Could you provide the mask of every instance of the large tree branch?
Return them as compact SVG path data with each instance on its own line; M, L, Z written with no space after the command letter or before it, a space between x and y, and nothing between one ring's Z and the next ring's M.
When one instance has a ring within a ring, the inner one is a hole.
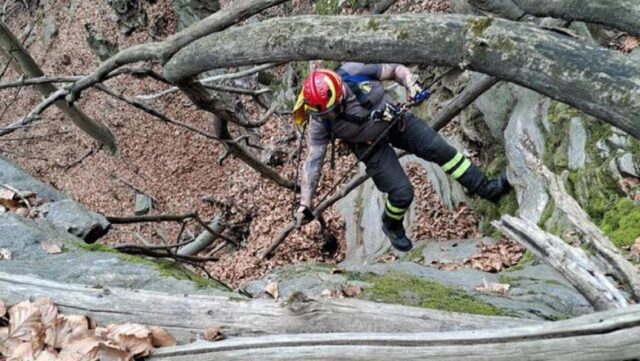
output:
M605 312L552 323L507 329L486 328L482 330L421 333L379 333L359 334L355 333L327 334L276 335L250 338L236 338L213 343L200 341L189 345L159 349L150 357L149 361L201 361L205 360L262 361L293 361L302 360L331 361L335 360L352 361L402 361L425 360L456 361L488 360L511 361L515 359L524 361L541 360L567 360L596 361L634 359L640 354L640 311L638 305L628 309Z
M585 0L581 1L569 0L468 0L472 5L483 10L500 14L515 21L524 14L528 14L540 17L552 17L572 21L581 21L603 25L628 32L640 36L640 2L636 0Z
M391 16L365 16L331 17L306 16L274 19L231 29L204 37L181 49L165 64L164 73L168 81L176 82L214 68L275 62L318 59L345 60L372 62L398 62L458 66L480 72L524 86L580 109L640 138L640 65L624 54L594 46L525 24L485 17L453 15L395 15Z

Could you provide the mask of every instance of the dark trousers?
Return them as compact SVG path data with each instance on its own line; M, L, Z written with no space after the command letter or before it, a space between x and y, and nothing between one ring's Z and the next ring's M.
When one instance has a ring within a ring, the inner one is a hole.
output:
M406 151L428 161L434 162L441 166L452 160L457 155L457 150L446 142L434 129L412 114L406 113L390 132L387 141L383 141L377 145L375 150L362 160L366 166L366 171L380 191L388 194L388 201L394 206L400 208L408 208L414 197L413 187L404 171L392 146ZM359 159L370 146L364 143L353 144L353 151Z

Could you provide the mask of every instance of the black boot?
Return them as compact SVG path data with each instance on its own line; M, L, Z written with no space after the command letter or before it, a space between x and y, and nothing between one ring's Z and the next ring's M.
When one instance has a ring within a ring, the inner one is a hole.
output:
M488 180L484 173L479 168L472 164L458 180L463 185L471 192L479 196L492 202L497 203L502 196L511 190L511 186L507 178L506 172L504 172L497 178L492 180Z
M402 252L406 252L412 249L412 243L410 239L406 236L402 220L396 220L389 217L385 212L382 217L382 229L385 234L389 239L394 248Z

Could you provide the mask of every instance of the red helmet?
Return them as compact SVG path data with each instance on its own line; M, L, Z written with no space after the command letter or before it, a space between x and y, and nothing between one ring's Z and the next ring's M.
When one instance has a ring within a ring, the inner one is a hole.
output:
M319 69L312 72L305 80L303 86L303 95L307 110L314 113L325 113L331 111L341 102L343 95L343 83L341 77L333 71L324 69Z

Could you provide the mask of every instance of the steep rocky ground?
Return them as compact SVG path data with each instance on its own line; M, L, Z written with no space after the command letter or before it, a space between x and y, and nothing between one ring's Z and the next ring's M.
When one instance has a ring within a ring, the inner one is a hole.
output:
M271 260L257 264L254 254L268 244L289 221L292 198L290 193L257 176L253 170L236 159L227 159L221 167L217 161L225 153L221 146L194 133L162 123L143 113L92 90L85 93L77 105L92 117L105 122L115 134L120 154L112 156L79 131L55 109L50 109L33 126L0 139L0 152L36 176L96 211L108 215L129 215L133 214L135 190L140 191L154 198L154 214L174 214L197 211L206 219L214 218L227 205L232 214L228 223L236 223L232 237L244 237L242 249L223 255L220 262L207 265L214 276L234 285L247 278L254 278L275 266L311 260L334 262L342 260L344 253L343 225L336 208L327 212L327 220L340 245L337 254L328 258L321 254L322 235L316 223L291 236ZM127 26L117 23L114 11L107 2L63 1L47 0L28 10L18 9L7 16L6 22L24 43L47 75L80 75L89 73L101 61L88 44L93 44L103 56L135 44L146 42L174 33L178 27L171 1L140 2L147 14L147 24L125 35L119 29ZM417 216L421 221L413 230L415 239L463 238L477 234L476 222L468 209L450 211L439 201L423 174L415 169L410 172L416 188ZM109 244L145 242L155 244L171 241L178 233L178 226L167 224L160 226L139 225L115 227L102 242ZM150 103L176 119L210 132L209 115L195 110L184 96L173 94ZM40 96L29 88L2 90L3 114L0 124L11 123L40 101ZM266 14L279 15L284 12L307 13L363 12L368 3L350 2L340 10L335 1L293 1L290 5L271 10ZM275 116L259 132L260 144L266 148L279 147L291 154L297 142L292 139L279 146L276 141L287 138L292 133L289 118ZM167 87L151 80L122 77L106 82L109 86L128 96L154 93ZM446 1L400 1L389 11L448 11ZM341 155L336 170L325 169L320 194L354 161L350 155ZM296 173L292 157L277 168L291 179ZM19 75L8 69L2 80L16 79ZM195 235L201 230L192 224L188 230ZM464 224L451 232L451 224ZM287 69L275 69L276 75ZM258 109L249 109L258 117ZM31 24L34 29L26 36ZM232 3L223 1L222 7Z

